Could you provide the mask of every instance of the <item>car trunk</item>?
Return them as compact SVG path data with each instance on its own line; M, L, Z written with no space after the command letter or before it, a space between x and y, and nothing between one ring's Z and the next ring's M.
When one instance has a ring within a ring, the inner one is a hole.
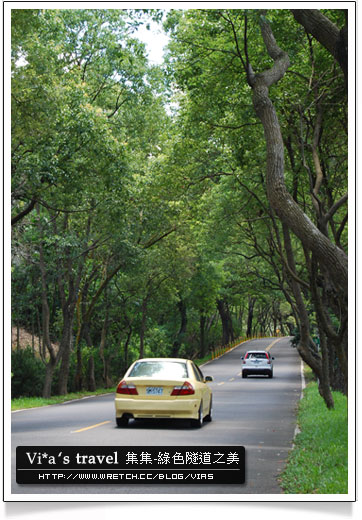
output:
M175 399L183 396L170 396L175 386L180 387L185 383L185 379L160 380L156 380L153 378L127 378L127 383L130 384L135 385L138 393L138 395L131 396L137 399L167 399Z

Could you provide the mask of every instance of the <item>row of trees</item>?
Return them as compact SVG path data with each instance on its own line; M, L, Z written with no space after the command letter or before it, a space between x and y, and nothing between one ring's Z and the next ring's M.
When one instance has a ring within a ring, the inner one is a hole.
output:
M319 377L321 394L330 408L334 405L330 388L347 389L346 197L347 179L347 99L343 52L326 49L319 33L324 24L346 37L343 11L251 11L211 9L167 12L163 23L171 38L166 67L149 66L143 45L135 38L135 29L149 17L161 20L163 12L104 10L13 10L12 40L13 322L41 337L40 355L45 365L43 396L51 394L54 373L58 382L57 393L64 394L70 388L94 387L100 383L109 387L135 357L148 355L203 356L214 346L227 343L240 335L290 333L298 327L298 351ZM312 340L318 334L321 348Z

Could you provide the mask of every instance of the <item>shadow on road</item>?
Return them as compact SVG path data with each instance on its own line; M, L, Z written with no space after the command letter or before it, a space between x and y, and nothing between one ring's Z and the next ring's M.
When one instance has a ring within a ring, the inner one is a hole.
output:
M196 430L190 425L190 421L185 419L161 419L163 420L155 419L131 419L126 428L119 428L115 425L115 429L120 431L125 430L142 430L146 429L157 430ZM201 429L203 429L209 426L209 423L204 423Z

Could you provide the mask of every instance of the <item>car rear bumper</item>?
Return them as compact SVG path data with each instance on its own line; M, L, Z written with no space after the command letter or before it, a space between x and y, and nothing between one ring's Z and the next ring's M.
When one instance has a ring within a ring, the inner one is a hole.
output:
M200 406L200 402L199 399L167 399L163 400L143 399L135 399L121 398L115 397L116 418L120 418L125 414L126 414L135 418L178 418L197 419Z
M246 368L242 368L242 373L246 373L248 375L270 375L273 371L273 369L271 368L264 367L260 368L250 367L244 367Z

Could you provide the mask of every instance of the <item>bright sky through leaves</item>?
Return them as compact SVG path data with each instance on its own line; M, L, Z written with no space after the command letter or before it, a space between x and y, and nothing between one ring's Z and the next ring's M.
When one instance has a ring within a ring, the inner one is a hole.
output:
M169 37L163 32L162 27L158 24L150 20L149 25L150 29L147 29L145 24L141 25L135 34L136 37L146 44L150 64L160 65L163 61L164 49L169 41Z

